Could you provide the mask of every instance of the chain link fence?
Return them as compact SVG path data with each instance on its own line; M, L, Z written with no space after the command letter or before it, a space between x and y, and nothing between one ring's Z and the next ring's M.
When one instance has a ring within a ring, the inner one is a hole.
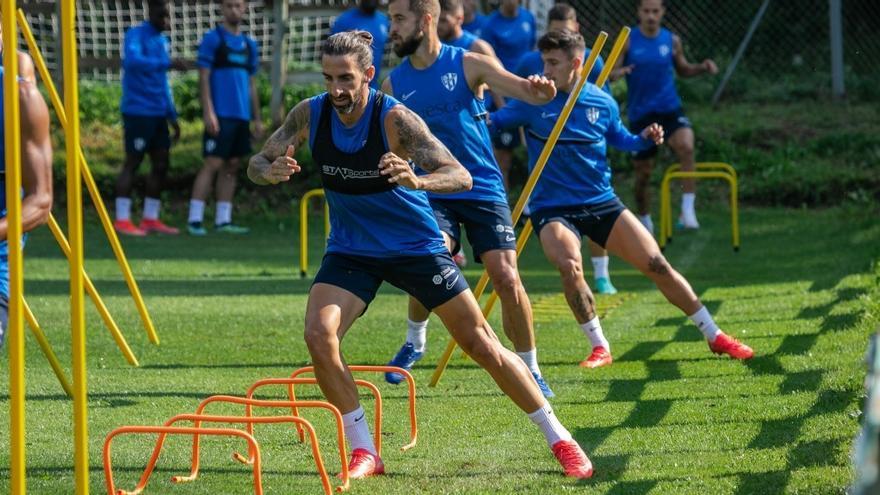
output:
M755 90L755 85L772 84L776 80L795 87L799 77L804 84L830 86L829 0L772 0L733 77L729 92L735 94ZM278 22L274 19L271 0L250 0L243 28L259 41L262 63L269 65L273 52L273 33L280 27L288 33L284 56L290 74L299 75L317 72L319 43L340 11L357 3L351 0L288 0L289 15ZM665 25L682 38L687 56L692 59L714 58L724 69L732 58L764 0L668 0ZM119 77L120 54L125 30L146 18L145 2L138 0L80 0L78 4L78 40L83 78L116 81ZM880 71L880 2L873 0L842 0L846 81L850 92L864 90L877 94L876 76ZM194 59L199 41L220 19L219 1L197 0L172 3L172 57ZM636 24L636 0L570 0L589 40L602 29L615 36L621 26ZM30 0L19 3L24 9L50 67L56 69L60 50L56 1ZM546 11L552 6L552 0L526 0L525 5L537 14L539 28L545 24ZM386 50L385 66L397 63L390 50Z

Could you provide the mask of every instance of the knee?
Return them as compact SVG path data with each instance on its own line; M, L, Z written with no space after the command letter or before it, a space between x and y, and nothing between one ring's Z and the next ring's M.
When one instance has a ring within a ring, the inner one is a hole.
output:
M675 150L679 156L692 156L694 153L694 146L693 142L685 140L681 142L676 145Z
M236 175L240 167L240 160L230 160L223 164L222 169L224 174L231 175Z
M304 333L304 339L310 354L313 362L325 357L332 355L338 348L338 339L328 326L319 321L311 320L307 320Z
M503 363L500 347L500 343L495 339L490 337L491 330L485 325L478 329L477 336L462 344L462 349L476 362L481 366L488 369L501 367Z
M571 257L567 257L556 264L564 283L569 283L577 281L583 278L583 269L581 260Z
M521 281L517 270L511 266L505 266L502 270L492 275L492 283L495 290L498 294L508 295L517 293L521 285Z

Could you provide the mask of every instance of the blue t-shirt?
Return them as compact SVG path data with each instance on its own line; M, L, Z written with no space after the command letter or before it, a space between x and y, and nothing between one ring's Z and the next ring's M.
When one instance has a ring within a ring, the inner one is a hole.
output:
M236 35L231 33L221 25L205 34L199 46L197 62L199 68L210 69L210 83L213 106L217 117L246 120L251 120L250 78L257 72L259 63L257 43L254 39L242 33ZM225 45L226 60L216 60L222 45Z
M177 116L167 75L171 63L170 54L170 46L168 38L147 21L125 32L122 65L123 70L122 85L121 110L124 115L165 117L176 120Z
M451 46L462 48L469 51L476 40L479 39L477 36L467 31L463 31L461 36L454 40L449 41L444 43Z
M628 100L627 110L630 123L652 113L669 113L678 110L682 104L676 89L674 76L673 35L669 30L662 28L657 36L650 38L644 36L638 26L633 26L630 36L630 44L624 60L624 66L633 65L632 72L626 76Z
M523 55L519 61L513 73L524 78L534 74L544 74L544 64L539 50L534 50ZM588 82L592 83L596 82L604 66L604 61L600 55L596 60L596 62L588 77ZM609 93L611 93L609 84L606 82L602 89Z
M519 7L516 17L507 17L496 11L491 14L482 29L480 37L490 44L505 68L509 71L514 70L520 57L524 54L534 49L536 44L536 22L533 14L523 7Z
M488 16L479 13L475 13L474 19L469 23L463 23L462 28L466 31L471 33L477 36L477 37L481 37L483 27L488 19Z
M326 252L332 252L382 258L445 253L447 249L425 192L399 186L387 191L369 194L347 194L325 189L325 194L329 207L331 229ZM374 109L375 90L371 90L367 107L362 116L354 126L347 128L340 120L335 110L331 110L330 125L334 145L342 152L355 153L363 147L370 133L369 122L373 111L382 111L380 121L384 122L387 111L400 103L386 94L382 109ZM323 93L310 99L310 130L309 143L313 149L323 104L327 94ZM387 149L388 145L384 125L379 128L371 131L381 133Z
M651 147L653 143L629 132L621 121L617 103L611 96L592 84L586 84L583 89L529 200L532 211L548 208L597 204L614 199L616 195L611 185L611 170L606 160L607 144L626 151L642 150ZM501 129L523 126L526 131L526 141L529 157L529 169L532 170L568 98L568 93L558 92L556 98L546 105L535 106L516 100L490 115L492 125Z
M353 30L364 30L370 32L373 37L373 63L376 69L374 77L371 82L372 87L378 89L380 86L380 72L384 51L388 36L389 22L387 15L381 12L377 11L370 15L366 14L358 8L351 8L338 16L333 23L331 29L331 34Z
M429 194L439 199L461 199L500 202L507 202L501 174L492 150L491 139L485 121L486 110L482 100L477 98L468 85L463 66L464 49L442 45L438 57L429 68L419 69L413 67L408 56L391 72L390 77L394 96L423 119L431 131L449 150L470 173L473 180L472 190L451 194Z

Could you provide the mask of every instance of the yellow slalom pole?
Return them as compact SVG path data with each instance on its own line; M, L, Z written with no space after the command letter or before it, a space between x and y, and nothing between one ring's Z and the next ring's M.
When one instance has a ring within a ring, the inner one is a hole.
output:
M159 339L127 260L98 189L81 149L78 152L83 178L104 230L124 277L150 341L154 344L159 345ZM48 92L59 121L67 133L68 123L65 110L53 81L23 11L19 10L17 14L19 25L29 48L32 57Z
M83 270L83 278L86 291L92 300L104 323L110 332L120 350L123 354L126 360L133 366L139 366L138 361L131 350L125 338L116 324L87 273ZM50 214L48 223L51 231L66 257L70 262L71 252L68 242L53 215Z
M587 80L608 37L607 32L601 31L597 37L583 66L577 82L569 96L527 181L512 213L512 219L514 226L518 221L524 208L535 186L578 99L580 93ZM431 387L436 386L440 379L457 345L451 337L437 365L429 383ZM475 297L479 300L488 284L489 274L485 269L474 291ZM488 317L488 313L491 309L491 304L487 304L483 311L484 317ZM624 29L628 36L628 27ZM609 61L610 66L614 63Z
M23 495L26 491L25 428L25 391L24 372L25 350L23 319L23 274L21 206L21 173L20 162L21 156L20 109L18 75L17 32L13 16L16 6L15 0L2 0L2 17L4 125L5 153L5 168L9 278L8 335L10 384L9 383L10 413L10 491L13 495Z
M49 362L52 369L68 397L73 397L73 390L67 379L58 359L54 353L45 335L26 301L23 301L24 316L36 339L43 353Z
M64 100L68 124L65 129L66 144L68 224L71 255L69 259L71 324L74 397L74 447L75 493L79 495L87 495L89 491L89 465L87 408L86 342L84 308L82 199L82 170L80 158L80 124L79 119L77 46L75 25L76 15L76 0L62 0L60 15L64 85Z

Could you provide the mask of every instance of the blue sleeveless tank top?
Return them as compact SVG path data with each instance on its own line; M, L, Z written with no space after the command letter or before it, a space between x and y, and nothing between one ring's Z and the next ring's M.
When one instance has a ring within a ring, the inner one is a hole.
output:
M673 34L663 27L655 38L644 37L637 25L631 31L629 48L625 57L624 65L634 65L632 72L626 76L628 97L628 115L630 122L636 121L650 113L669 113L681 108L681 102L675 86L673 52Z

